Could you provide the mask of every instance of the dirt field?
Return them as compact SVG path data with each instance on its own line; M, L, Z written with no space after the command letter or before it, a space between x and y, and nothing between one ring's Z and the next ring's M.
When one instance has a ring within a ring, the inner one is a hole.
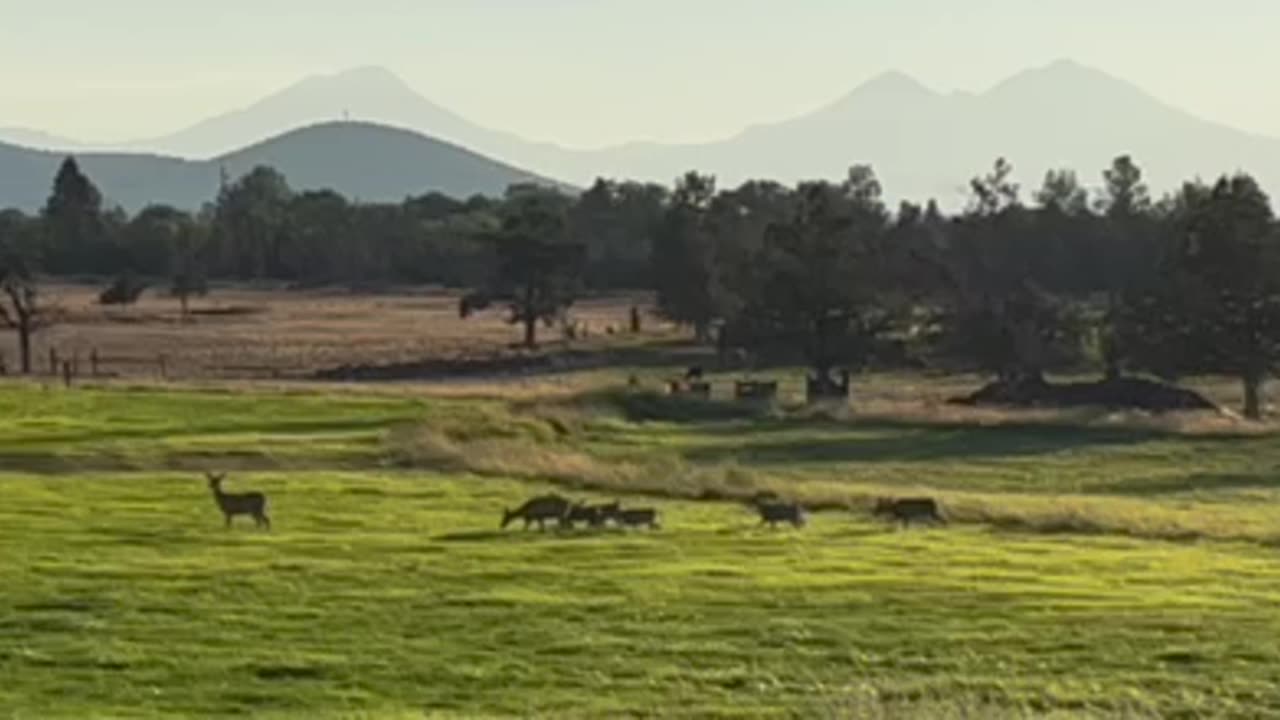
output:
M209 297L193 300L190 320L183 321L177 302L163 294L149 292L132 308L106 308L97 303L98 286L55 285L44 289L64 317L60 323L35 337L33 362L39 372L48 373L51 348L62 358L77 358L80 374L90 375L90 357L96 350L101 377L197 379L309 378L319 372L346 366L408 365L437 362L490 360L522 353L511 346L520 340L519 329L506 323L504 310L496 309L463 321L457 313L459 293L421 287L382 294L357 294L340 290L294 291L219 287ZM648 297L637 295L585 300L573 308L573 318L588 327L588 338L574 341L570 347L583 350L619 345L633 305L650 306ZM672 335L673 330L646 314L646 333L626 339L633 345ZM16 336L10 332L0 337L0 352L10 373L18 364ZM559 328L543 328L544 350L562 350L567 347ZM620 335L609 338L609 327Z

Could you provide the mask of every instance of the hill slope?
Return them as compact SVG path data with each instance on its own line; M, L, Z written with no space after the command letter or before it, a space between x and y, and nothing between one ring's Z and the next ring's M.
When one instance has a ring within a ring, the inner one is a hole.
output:
M107 153L77 154L81 166L100 188L109 202L133 211L149 203L164 203L192 210L215 198L223 169L234 178L259 165L270 165L284 173L295 190L329 188L364 201L399 201L408 196L436 190L459 198L478 194L499 195L513 182L554 182L461 148L414 132L365 123L332 123L299 129L239 151L206 161L192 161L154 155ZM37 208L44 202L63 154L0 144L0 207Z

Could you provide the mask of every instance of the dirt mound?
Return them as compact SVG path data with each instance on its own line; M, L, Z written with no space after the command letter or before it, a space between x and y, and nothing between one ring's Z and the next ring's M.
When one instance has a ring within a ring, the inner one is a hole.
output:
M1186 411L1220 411L1218 407L1197 392L1147 379L1127 377L1094 382L1053 384L1041 379L1030 379L1019 381L1000 381L990 384L967 396L950 400L952 404L973 406L1073 408L1084 407L1096 407L1139 410L1158 413Z

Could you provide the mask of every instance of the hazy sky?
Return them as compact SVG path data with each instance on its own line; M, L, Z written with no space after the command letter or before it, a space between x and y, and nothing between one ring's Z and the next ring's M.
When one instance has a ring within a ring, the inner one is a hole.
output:
M792 116L833 100L880 71L899 68L938 90L981 90L1019 70L1066 56L1130 80L1175 105L1240 128L1280 137L1280 2L1273 0L679 0L224 0L199 4L187 0L0 0L0 126L26 126L99 142L161 134L256 99L306 75L366 65L386 65L428 97L478 122L535 138L585 146L642 138L676 140L721 137L749 124Z

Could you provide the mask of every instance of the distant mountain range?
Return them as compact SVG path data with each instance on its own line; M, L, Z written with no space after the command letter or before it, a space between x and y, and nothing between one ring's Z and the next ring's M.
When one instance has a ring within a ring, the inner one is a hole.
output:
M174 134L113 149L210 160L201 164L115 155L87 158L86 165L112 197L138 199L150 188L164 190L168 183L147 178L199 167L206 186L216 182L217 168L234 159L230 172L260 161L279 160L294 186L324 183L367 199L397 198L429 187L449 191L484 189L485 183L538 174L585 186L598 176L669 182L690 168L715 174L723 187L756 177L790 182L815 178L841 178L851 164L873 164L891 198L937 199L948 207L960 203L969 178L988 169L997 156L1009 158L1027 190L1038 185L1046 170L1065 167L1077 170L1086 184L1097 184L1102 169L1117 155L1130 154L1139 162L1156 192L1172 189L1184 180L1243 169L1251 172L1280 199L1280 141L1205 121L1162 102L1123 80L1066 60L1014 76L981 94L940 94L899 73L884 73L818 110L780 123L753 126L723 141L701 144L639 143L597 150L578 150L525 140L509 133L482 127L420 96L389 71L372 67L310 78L246 108L216 117ZM455 154L417 172L379 172L379 165L364 158L397 159L412 152L387 149L398 142L419 149L416 159L425 161L428 147ZM0 130L0 141L83 152L83 146L30 131ZM289 135L263 145L262 138L341 117L348 112L360 121L385 125L322 125L327 137ZM4 151L0 149L0 206L18 198ZM503 166L444 143L450 143L509 164ZM282 147L295 148L292 153L272 154ZM45 193L47 177L34 192ZM356 176L372 172L377 181ZM393 126L422 135L392 131Z
M162 203L192 210L216 198L223 172L234 179L263 164L282 171L295 189L334 189L350 198L367 201L398 201L434 190L462 199L476 194L499 195L512 183L531 182L566 187L559 183L482 156L461 147L406 130L365 123L344 122L308 126L237 151L208 160L186 160L152 154L76 152L80 166L101 189L108 203L134 211L150 203ZM32 210L45 203L57 169L66 153L27 149L0 143L0 206Z

